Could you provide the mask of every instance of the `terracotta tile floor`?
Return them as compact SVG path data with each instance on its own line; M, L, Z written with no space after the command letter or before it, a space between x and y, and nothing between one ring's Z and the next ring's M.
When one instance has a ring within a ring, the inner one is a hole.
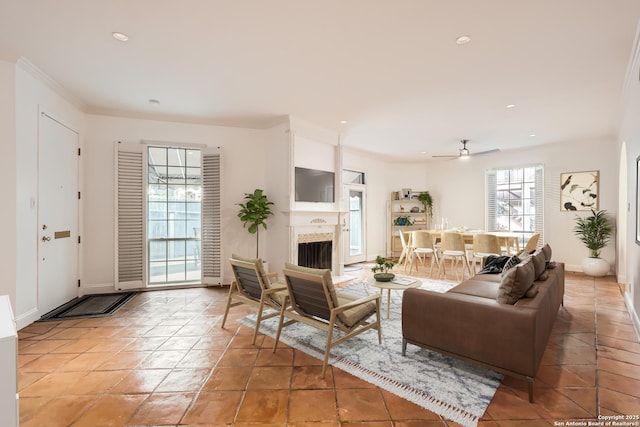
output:
M251 345L251 331L234 321L250 312L248 308L234 307L226 329L220 329L227 289L211 288L142 292L112 317L35 323L19 331L19 361L20 420L23 427L62 426L184 425L237 426L392 427L441 426L455 424L344 372L330 367L325 378L320 378L321 362L282 344L276 354L271 353L272 339L259 335L256 345ZM640 345L624 305L620 290L613 278L595 279L567 272L565 303L559 314L535 384L536 403L528 404L525 381L506 376L481 421L482 426L537 426L578 419L594 419L600 414L640 414ZM350 275L367 275L366 267Z

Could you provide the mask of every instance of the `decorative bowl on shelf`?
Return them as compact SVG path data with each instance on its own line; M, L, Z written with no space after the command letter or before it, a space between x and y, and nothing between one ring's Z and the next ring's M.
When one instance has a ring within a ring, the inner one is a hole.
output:
M394 279L395 275L396 274L390 273L375 273L373 276L376 281L381 282L388 282Z

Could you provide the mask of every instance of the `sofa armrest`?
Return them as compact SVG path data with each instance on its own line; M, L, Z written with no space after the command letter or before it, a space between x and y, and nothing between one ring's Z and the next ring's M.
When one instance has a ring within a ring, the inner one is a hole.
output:
M452 292L444 293L437 293L421 289L408 289L403 293L402 314L402 325L403 337L410 343L451 354L484 364L519 374L534 377L537 370L539 359L536 347L540 345L538 310L533 307L518 307L498 303L492 299Z

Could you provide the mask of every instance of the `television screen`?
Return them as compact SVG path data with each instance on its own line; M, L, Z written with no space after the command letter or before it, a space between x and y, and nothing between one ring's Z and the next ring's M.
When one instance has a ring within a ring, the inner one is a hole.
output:
M335 176L334 172L303 168L299 167L295 167L295 201L306 202L334 202L334 182Z

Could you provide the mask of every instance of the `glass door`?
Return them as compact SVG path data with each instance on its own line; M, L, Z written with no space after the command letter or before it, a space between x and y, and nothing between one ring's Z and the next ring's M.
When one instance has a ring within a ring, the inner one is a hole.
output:
M345 241L349 244L345 251L345 265L361 262L365 261L365 218L366 218L364 209L365 205L365 188L361 185L349 185L345 187L349 195L348 204L348 212L346 220Z
M150 286L181 283L197 283L201 281L200 246L202 181L201 176L201 153L199 149L192 149L169 147L148 147L147 229L148 259L148 281Z

